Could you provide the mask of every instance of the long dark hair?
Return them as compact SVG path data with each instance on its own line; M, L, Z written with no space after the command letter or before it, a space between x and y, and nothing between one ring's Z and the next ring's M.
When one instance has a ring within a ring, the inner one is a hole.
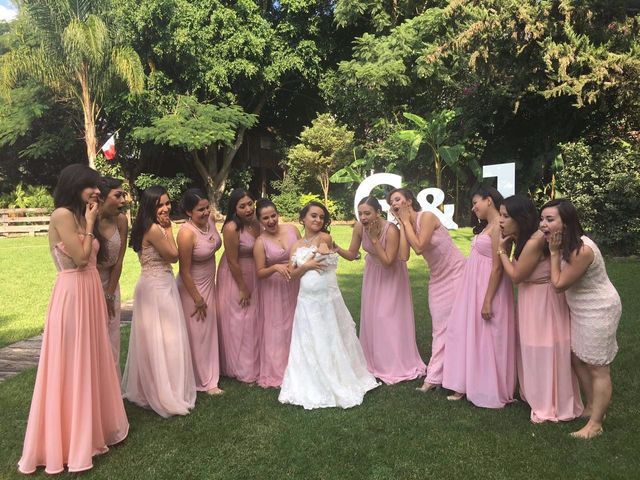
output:
M78 224L84 215L86 210L86 206L81 197L82 190L89 187L97 188L100 180L100 176L98 172L83 164L73 164L64 168L61 172L54 191L54 208L66 208L72 212Z
M196 188L190 188L184 192L180 204L180 206L184 213L188 212L193 210L201 200L209 200L200 189Z
M471 197L479 196L484 199L491 197L494 205L495 209L499 211L500 206L504 200L503 197L498 190L490 186L481 186L474 191ZM480 220L474 212L471 213L471 220L474 234L480 234L484 230L488 223L486 220Z
M515 221L518 226L519 232L516 242L514 256L518 259L526 243L538 228L539 224L539 216L536 208L531 199L523 195L518 194L505 198L502 205L504 206L509 216Z
M299 218L300 222L305 218L311 207L317 207L323 210L324 216L324 221L320 231L326 233L330 233L330 225L332 220L329 212L325 205L319 202L315 201L310 201L302 208L299 214Z
M547 208L557 208L564 227L562 245L562 258L568 262L573 251L577 251L578 255L583 245L582 237L584 232L579 220L577 211L572 202L566 199L555 199L548 202L542 206L541 212Z
M105 201L112 189L122 188L123 180L111 177L101 177L98 185L100 201ZM97 256L97 263L101 264L107 261L107 257L108 253L107 248L107 240L100 232L98 221L94 226L94 232L95 238L99 241L100 247Z
M259 221L261 211L265 209L265 208L272 207L278 214L278 210L276 206L270 199L266 198L260 198L256 203L255 211L256 217Z
M156 221L158 205L161 196L167 193L166 189L161 186L157 185L149 187L143 191L140 197L138 212L132 226L129 245L134 251L139 252L142 247L142 240L144 235Z
M412 209L417 212L421 212L421 207L417 200L412 191L406 188L394 188L387 194L386 199L390 205L391 196L395 193L399 193L409 202Z
M227 207L227 214L224 222L223 227L228 223L231 222L235 223L238 231L242 231L244 227L243 223L237 215L236 210L237 204L243 197L248 196L250 199L255 200L252 194L246 190L242 188L235 188L231 193L228 200Z

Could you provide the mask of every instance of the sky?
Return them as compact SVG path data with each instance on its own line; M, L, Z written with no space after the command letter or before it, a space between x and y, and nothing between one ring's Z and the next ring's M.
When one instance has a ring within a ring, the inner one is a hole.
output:
M16 9L10 0L0 0L0 20L4 20L8 21L13 19L16 14Z

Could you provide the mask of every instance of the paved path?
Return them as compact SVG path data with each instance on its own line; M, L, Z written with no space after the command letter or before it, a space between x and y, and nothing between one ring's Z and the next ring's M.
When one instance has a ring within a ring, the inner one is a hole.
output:
M0 383L6 379L14 376L29 368L37 366L39 357L42 339L42 334L34 337L14 343L0 349ZM122 304L121 325L128 325L131 321L133 302L129 301Z

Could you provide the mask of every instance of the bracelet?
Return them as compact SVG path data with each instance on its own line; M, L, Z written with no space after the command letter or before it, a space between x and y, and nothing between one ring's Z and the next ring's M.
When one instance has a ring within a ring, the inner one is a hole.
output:
M105 293L104 295L106 299L106 300L110 301L114 301L115 299L115 295L113 294Z
M506 256L507 252L505 250L501 249L498 249L500 250L497 250L497 254L500 255L505 254Z
M87 232L86 235L90 237L95 238L95 235L91 232Z

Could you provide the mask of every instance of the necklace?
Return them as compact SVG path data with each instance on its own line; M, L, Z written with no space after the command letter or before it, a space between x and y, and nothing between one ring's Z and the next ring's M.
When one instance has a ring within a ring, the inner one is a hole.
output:
M305 237L302 238L303 242L307 245L311 244L311 242L320 235L320 232L318 233L312 237L308 239Z
M192 221L192 218L189 218L189 222L204 235L208 234L209 232L210 227L208 221L206 225L206 230L201 229L199 226Z

